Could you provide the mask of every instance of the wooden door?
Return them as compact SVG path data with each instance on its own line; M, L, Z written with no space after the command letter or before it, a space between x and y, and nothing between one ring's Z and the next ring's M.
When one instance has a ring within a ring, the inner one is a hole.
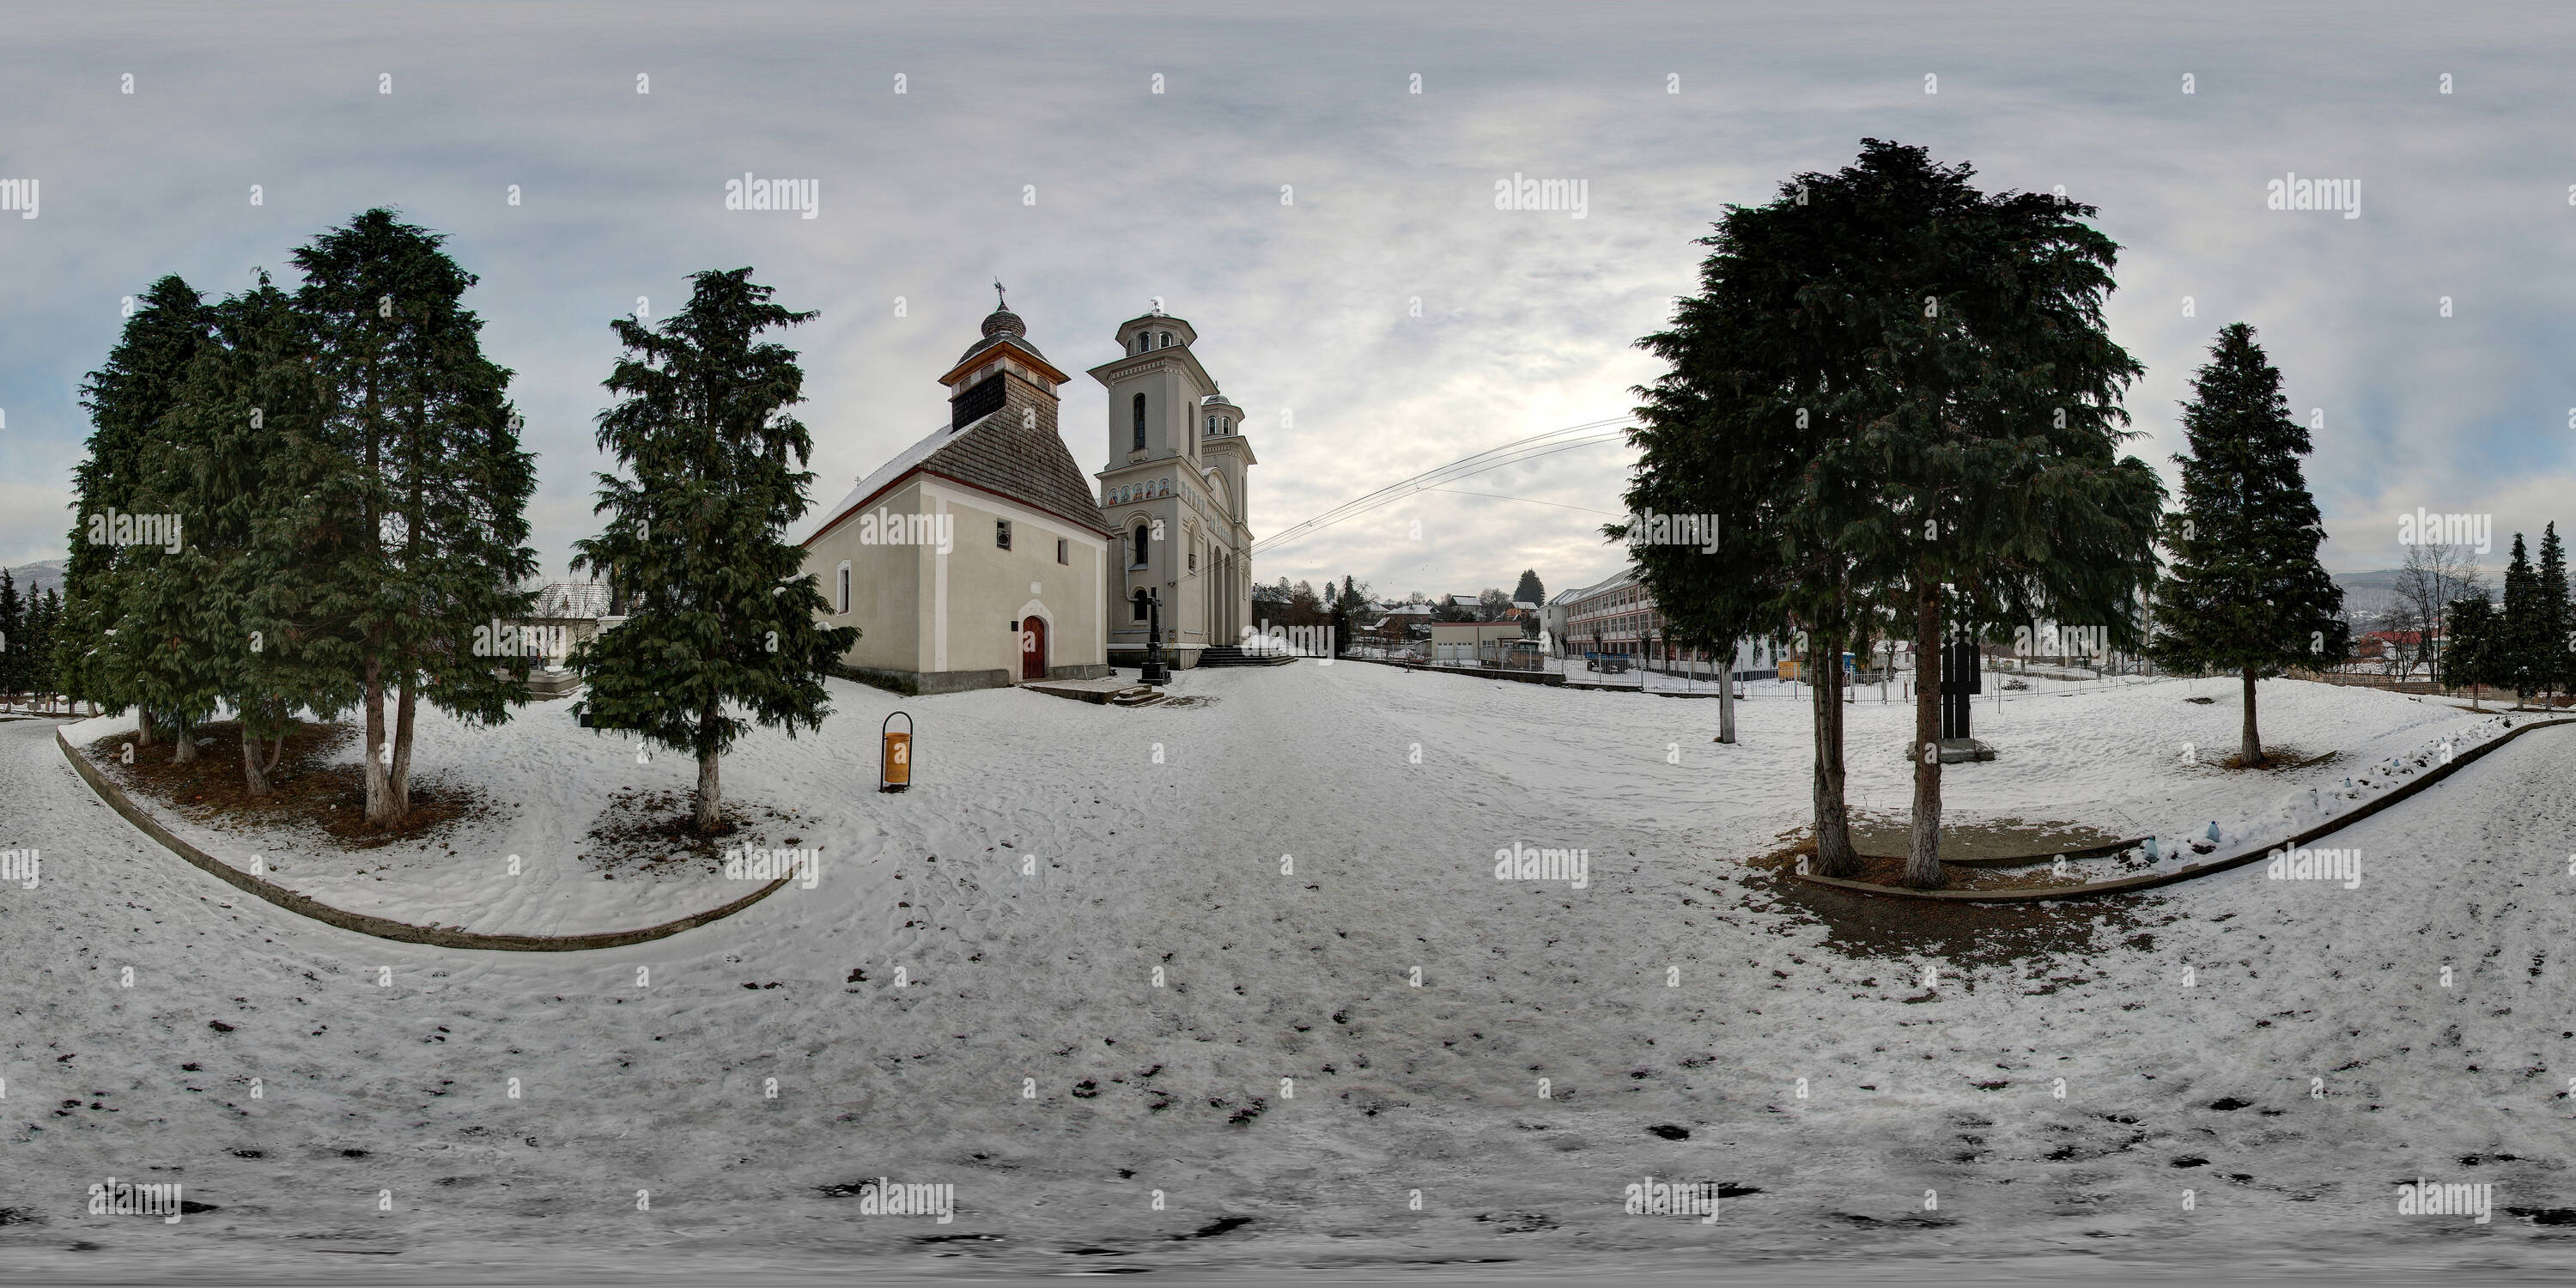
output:
M1021 679L1026 680L1044 680L1048 675L1046 625L1043 618L1032 616L1023 619L1021 637L1022 652L1021 661Z

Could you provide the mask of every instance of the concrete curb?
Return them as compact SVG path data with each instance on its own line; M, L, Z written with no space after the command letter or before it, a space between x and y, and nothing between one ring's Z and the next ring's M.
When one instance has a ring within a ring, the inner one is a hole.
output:
M1980 891L1922 890L1806 874L1791 874L1801 881L1867 894L1907 899L1974 903L2021 903L2135 892L2174 884L2264 860L2277 850L2302 846L2359 822L2430 787L2474 761L2531 730L2576 724L2576 716L2524 723L2509 730L2503 735L2455 756L2450 763L2433 767L2412 781L2308 831L2235 855L2166 872L2058 888Z
M2071 862L2110 857L2143 843L2144 836L2111 843L2032 854L1995 856L1967 859L1942 859L1943 866L1972 868L2029 866L2049 862L2062 856ZM1865 859L1904 859L1904 855L1864 854Z
M165 848L196 867L241 890L287 910L339 928L387 940L458 949L534 952L563 952L622 947L667 937L734 915L794 880L783 877L733 903L642 929L561 936L494 934L418 926L333 907L225 864L177 837L108 778L57 729L57 742L77 773L112 809Z

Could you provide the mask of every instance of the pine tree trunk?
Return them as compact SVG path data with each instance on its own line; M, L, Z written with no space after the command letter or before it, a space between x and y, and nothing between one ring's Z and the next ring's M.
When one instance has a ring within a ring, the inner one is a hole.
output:
M285 734L281 732L268 756L262 770L263 774L274 774L281 760L287 739Z
M1915 735L1908 750L1914 777L1911 832L1904 883L1913 888L1934 889L1944 884L1939 858L1942 803L1940 750L1942 622L1939 585L1928 571L1917 571L1916 634Z
M1721 665L1719 676L1721 690L1720 701L1720 731L1716 741L1723 744L1734 744L1737 740L1736 715L1732 658L1734 645L1730 642L1726 659Z
M181 722L174 727L172 766L194 764L198 757L193 724Z
M149 708L138 708L139 723L136 744L137 748L148 748L154 745L156 733L156 723ZM30 708L34 707L31 694Z
M1814 804L1816 819L1817 870L1823 875L1850 878L1861 872L1861 861L1850 839L1844 792L1843 715L1841 707L1839 657L1820 665L1815 662L1817 648L1809 648L1810 688L1815 707L1816 743L1814 781ZM1838 650L1838 645L1823 645Z
M364 748L365 752L364 775L366 794L366 819L370 824L384 825L392 823L397 817L391 809L391 793L386 758L386 730L383 709L383 687L379 660L370 656L365 666L363 706L365 710Z
M240 741L246 792L251 797L264 797L271 793L271 785L261 765L259 740L246 718L242 723Z
M2242 730L2239 762L2243 768L2260 768L2264 762L2257 726L2256 670L2249 668L2243 671Z
M397 716L394 734L394 752L389 781L393 818L398 821L407 817L409 809L409 773L411 766L417 696L411 683L407 682L399 690Z
M700 751L694 827L702 836L714 833L721 823L721 793L719 773L720 753L710 747Z

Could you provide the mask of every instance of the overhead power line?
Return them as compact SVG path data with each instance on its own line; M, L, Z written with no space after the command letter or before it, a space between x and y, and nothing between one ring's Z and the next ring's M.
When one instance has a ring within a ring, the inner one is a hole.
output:
M1568 450L1625 441L1629 417L1615 417L1549 431L1492 448L1376 490L1253 543L1251 553L1259 553L1298 540L1420 492L1441 490L1440 485L1466 479L1492 470Z

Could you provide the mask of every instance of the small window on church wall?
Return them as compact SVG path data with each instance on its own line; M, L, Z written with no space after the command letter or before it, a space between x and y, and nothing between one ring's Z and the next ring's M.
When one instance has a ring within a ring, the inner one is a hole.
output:
M845 560L838 567L838 586L837 613L847 614L851 607L851 565Z
M1132 450L1141 451L1146 450L1146 426L1147 422L1146 397L1142 392L1135 394L1132 401L1133 441Z
M1007 550L1012 548L1011 522L1007 520L996 520L996 545L998 549Z
M1140 568L1148 566L1147 545L1148 533L1146 527L1139 525L1133 532L1131 567Z
M1138 589L1133 594L1132 602L1133 606L1133 620L1141 622L1148 620L1148 607L1146 597L1146 592L1142 589Z
M1160 333L1160 347L1170 347L1173 342L1172 333L1166 331Z
M1056 561L1061 565L1069 565L1069 543L1067 539L1059 538L1056 543Z

